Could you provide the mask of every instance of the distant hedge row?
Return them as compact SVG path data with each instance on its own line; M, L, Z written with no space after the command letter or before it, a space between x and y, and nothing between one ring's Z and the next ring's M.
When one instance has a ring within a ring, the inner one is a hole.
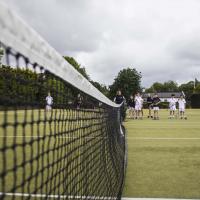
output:
M54 75L47 71L40 73L33 71L29 69L17 68L12 68L12 67L4 65L0 67L0 109L7 107L9 109L15 106L22 108L27 107L44 107L46 103L46 97L50 91L53 101L53 108L76 108L77 102L77 95L80 93L83 98L82 105L85 108L91 108L99 106L98 102L94 99L83 93L58 77Z
M71 86L67 85L65 82L58 78L47 72L43 73L37 73L28 69L12 68L8 66L1 66L0 69L0 106L40 106L44 106L46 102L45 103L45 99L49 91L53 97L54 103L57 105L66 105L66 102L72 102L75 97L78 94L74 92Z

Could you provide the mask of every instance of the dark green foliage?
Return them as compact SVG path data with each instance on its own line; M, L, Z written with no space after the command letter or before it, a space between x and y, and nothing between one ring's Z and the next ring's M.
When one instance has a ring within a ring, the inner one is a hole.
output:
M190 82L182 84L179 86L180 91L183 91L185 94L187 98L188 96L188 98L193 94L194 90L194 81L190 81Z
M121 90L123 95L124 95L127 100L131 94L134 94L138 92L141 92L141 75L136 69L128 68L126 69L124 69L119 72L112 85L110 85L110 92L109 96L112 100L116 94L117 90Z
M179 90L178 84L175 82L171 80L163 83L156 82L154 83L153 84L150 88L146 89L146 91L144 91L148 93L161 92L178 92Z
M106 87L107 86L94 81L90 81L96 88L106 96L108 97L109 95L109 89Z
M193 94L191 97L191 107L194 108L200 108L200 94Z
M109 90L105 85L101 84L98 82L91 80L90 77L86 71L85 67L83 67L72 57L64 56L64 59L70 64L81 74L89 81L101 92L106 96L108 97L109 95Z
M77 91L73 89L71 85L67 84L66 82L52 74L48 72L42 73L37 73L28 69L12 68L8 66L2 66L0 69L0 105L16 106L20 107L21 106L29 106L44 107L46 103L45 99L49 91L53 98L53 102L59 107L66 105L72 106L78 93Z
M1 64L1 60L4 55L4 51L1 47L1 44L0 46L0 66Z
M35 72L29 70L23 69L19 69L13 68L6 66L3 65L0 69L0 97L1 95L0 101L0 105L26 105L26 102L32 102L32 104L37 104L38 100L38 97L40 97L43 95L44 91L39 87L38 86L41 82L43 77L40 77L40 74L36 74Z
M81 65L72 57L64 56L64 59L70 64L81 74L88 80L90 80L90 78L86 71L85 67L81 67Z

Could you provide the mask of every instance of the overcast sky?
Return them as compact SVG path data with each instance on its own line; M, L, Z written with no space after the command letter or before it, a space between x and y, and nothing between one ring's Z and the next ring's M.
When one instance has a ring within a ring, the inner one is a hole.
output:
M85 66L92 79L108 85L112 83L120 69L127 67L133 67L143 74L142 84L146 87L150 86L153 82L158 81L163 82L171 79L181 83L196 78L200 79L200 0L6 0L7 3L28 23L40 34L58 51L63 55L71 56L75 57L82 66Z

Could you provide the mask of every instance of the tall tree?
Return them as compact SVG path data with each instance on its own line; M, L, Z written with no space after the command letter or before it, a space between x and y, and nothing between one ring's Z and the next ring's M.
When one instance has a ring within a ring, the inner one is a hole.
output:
M200 84L199 84L195 87L194 92L195 93L199 93L200 95Z
M70 64L80 73L89 81L101 92L106 96L110 95L109 94L109 89L104 85L98 82L91 80L91 79L87 72L86 71L85 67L81 67L81 65L72 57L64 56L64 59Z
M179 91L178 84L175 82L171 80L168 81L163 83L161 83L157 82L153 83L151 87L145 90L147 92L175 92Z
M3 63L1 62L3 55L4 57L4 51L2 47L1 49L1 43L0 46L0 65Z
M64 59L70 64L81 74L88 80L90 80L90 78L86 71L85 67L83 67L72 57L64 56Z
M180 89L178 89L178 84L175 82L171 80L170 80L166 82L164 82L163 87L163 92L176 92Z
M140 73L134 68L127 68L120 71L117 76L114 80L113 84L109 86L110 90L110 92L109 96L112 100L116 94L116 91L120 89L127 100L127 97L128 99L130 95L137 92L141 92L141 77L142 79L141 73Z
M94 81L90 81L96 88L106 96L108 97L109 95L109 90L106 85L101 84L98 82Z
M179 90L184 92L187 98L191 98L189 97L193 94L194 90L194 81L190 81L187 83L182 84L179 86Z

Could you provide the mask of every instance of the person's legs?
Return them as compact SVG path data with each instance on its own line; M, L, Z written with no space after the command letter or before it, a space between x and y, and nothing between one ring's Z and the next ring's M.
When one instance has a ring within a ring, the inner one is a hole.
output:
M129 118L134 118L134 108L133 107L129 107Z
M127 117L131 118L132 112L131 107L129 107L128 110L129 116Z
M157 119L159 119L159 110L157 108Z
M135 116L135 110L133 106L132 111L132 117L134 120Z
M154 114L153 118L155 121L156 117L156 111L154 107Z
M136 105L135 111L136 115L136 119L139 119L139 115L140 115L139 111L139 107L137 106Z
M136 108L135 111L135 119L137 119L138 113L136 112L138 112Z
M170 107L170 113L169 117L171 120L172 116L172 111Z
M141 108L141 118L143 118L143 113L144 115L143 111L143 108Z
M149 106L149 111L148 118L151 118L152 114L151 116L151 108Z
M180 115L180 119L184 118L183 117L183 113L182 110L179 111Z

